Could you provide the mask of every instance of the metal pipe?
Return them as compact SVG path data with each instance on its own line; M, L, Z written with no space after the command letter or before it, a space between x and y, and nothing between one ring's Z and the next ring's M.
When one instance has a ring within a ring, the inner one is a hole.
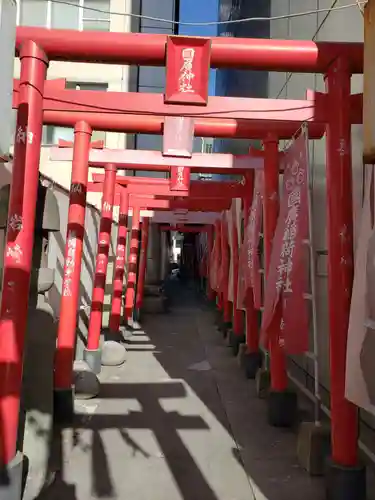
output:
M347 58L351 73L363 73L363 43L319 42L307 41L218 37L213 37L211 49L211 68L230 68L303 73L324 73L336 58L343 56ZM103 32L98 36L93 32L70 30L50 30L45 28L25 27L18 27L16 35L16 49L27 40L33 40L43 48L51 60L129 65L164 66L166 61L166 48L167 36L160 34L146 34Z
M62 290L60 304L60 314L57 338L57 349L55 354L54 373L54 389L58 391L71 390L73 379L73 365L75 349L77 313L80 289L81 260L82 258L85 218L88 175L89 169L88 165L90 145L92 130L84 121L76 123L74 134L73 156L67 230Z
M109 328L111 333L119 334L119 332L121 317L122 297L123 293L125 268L126 264L126 250L128 226L129 195L126 190L122 190L120 194L120 200L119 217L115 266L113 284L110 319L109 320Z
M102 323L102 317L105 289L111 233L115 192L116 176L116 168L113 164L108 164L105 169L105 177L103 191L101 216L98 240L98 248L96 262L95 275L92 296L91 315L90 313L87 346L87 351L97 351L99 347Z
M1 425L0 432L2 444L0 451L0 468L8 465L15 456L18 431L24 348L29 298L29 290L34 240L35 219L39 176L39 168L42 131L42 110L44 86L48 64L48 60L42 49L33 41L25 41L20 50L21 70L14 153L4 260L3 277L3 288L0 306L0 405Z

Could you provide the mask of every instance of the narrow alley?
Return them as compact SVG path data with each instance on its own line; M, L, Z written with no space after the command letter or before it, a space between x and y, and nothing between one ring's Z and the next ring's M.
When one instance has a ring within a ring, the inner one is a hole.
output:
M257 399L254 385L244 378L220 335L214 328L214 314L189 285L183 287L177 283L171 285L172 309L169 314L143 318L143 330L135 332L128 340L128 355L126 363L121 367L114 368L104 367L101 376L102 387L100 398L85 402L77 400L75 428L62 430L62 448L56 435L49 484L39 498L43 499L86 500L94 498L173 500L318 500L323 494L322 480L310 478L297 464L295 451L296 437L291 430L272 429L266 422L264 401Z

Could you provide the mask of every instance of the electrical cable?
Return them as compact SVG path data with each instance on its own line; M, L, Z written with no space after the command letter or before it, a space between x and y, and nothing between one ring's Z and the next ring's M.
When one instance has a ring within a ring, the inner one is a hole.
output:
M83 6L63 0L50 0L51 3L67 5L73 7L108 15L129 17L138 19L183 26L193 26L197 27L201 26L215 26L237 24L249 22L268 22L300 17L327 12L342 10L355 7L356 8L366 4L366 0L356 0L356 2L349 4L335 7L318 9L283 15L268 17L252 17L232 20L222 21L198 22L186 22L178 21L139 14L113 11L90 7Z
M335 11L342 7L342 6L335 7L339 0L333 0L333 2L330 8L326 10L326 14L323 19L320 23L315 32L311 40L314 41L327 20L332 11ZM288 73L287 76L286 80L282 87L275 98L278 99L290 81L294 73ZM360 2L357 0L356 7L357 5L357 8L359 3L363 4L365 2Z

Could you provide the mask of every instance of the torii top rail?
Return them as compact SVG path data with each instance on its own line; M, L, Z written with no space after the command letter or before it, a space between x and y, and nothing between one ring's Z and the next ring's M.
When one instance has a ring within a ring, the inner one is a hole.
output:
M211 62L211 68L235 68L306 73L325 73L333 61L345 56L352 74L363 72L363 44L350 42L321 42L293 40L248 39L220 37L212 37ZM45 51L50 60L128 65L165 66L166 52L167 35L151 34L101 32L99 36L94 36L89 32L70 30L50 30L45 28L17 27L16 44L17 49L24 41L33 40Z

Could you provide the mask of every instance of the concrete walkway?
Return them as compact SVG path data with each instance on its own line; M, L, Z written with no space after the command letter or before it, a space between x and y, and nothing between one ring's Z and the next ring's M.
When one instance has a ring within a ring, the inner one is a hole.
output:
M101 376L102 390L100 399L76 403L77 421L74 429L67 429L61 432L61 447L57 438L50 466L55 472L50 485L39 498L51 500L87 500L95 498L109 498L139 500L316 500L323 498L322 480L313 480L297 465L295 457L296 436L292 432L270 428L266 423L266 403L257 399L253 382L245 380L224 342L213 326L213 313L193 299L193 292L176 287L173 296L180 298L172 304L172 312L166 315L145 318L143 322L144 331L135 333L129 343L128 359L123 367L105 369Z

